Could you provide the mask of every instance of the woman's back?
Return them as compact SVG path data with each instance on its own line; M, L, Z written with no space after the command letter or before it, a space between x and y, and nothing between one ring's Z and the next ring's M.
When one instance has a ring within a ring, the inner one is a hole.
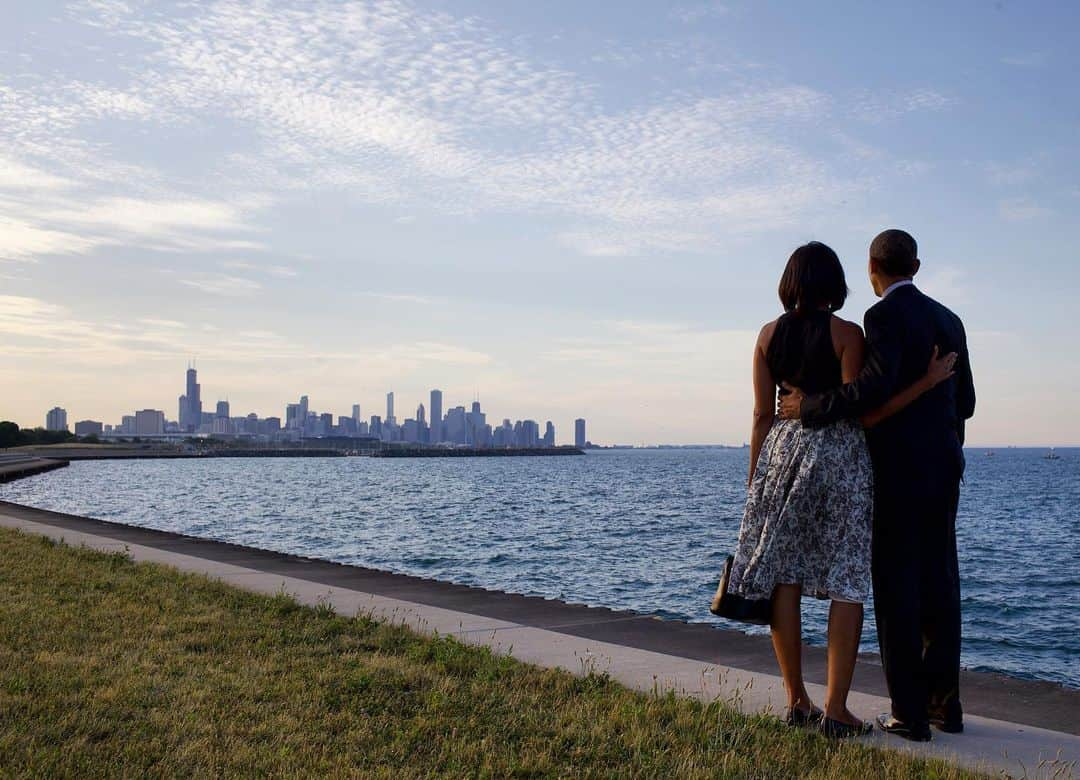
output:
M777 322L766 352L766 360L777 386L785 382L802 390L808 395L820 393L842 384L841 360L837 355L832 336L832 313L822 310L805 312L793 311L782 315Z

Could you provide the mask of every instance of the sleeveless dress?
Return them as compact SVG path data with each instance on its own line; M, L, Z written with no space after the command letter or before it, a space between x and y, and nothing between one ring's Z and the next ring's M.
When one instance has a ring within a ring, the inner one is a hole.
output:
M750 487L728 588L748 598L769 598L777 584L801 584L804 595L861 603L867 599L870 582L873 476L864 431L857 420L844 420L818 429L804 428L799 420L776 420L764 442ZM833 348L830 325L832 316L829 312L789 313L779 319L765 357L775 380L800 388L809 396L841 385L841 366Z

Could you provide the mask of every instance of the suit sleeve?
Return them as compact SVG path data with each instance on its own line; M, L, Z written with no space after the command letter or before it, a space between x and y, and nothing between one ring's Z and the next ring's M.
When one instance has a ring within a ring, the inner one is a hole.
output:
M863 369L855 381L823 393L805 398L801 407L801 420L806 427L821 427L840 420L856 418L886 402L896 390L900 360L901 344L899 327L891 321L882 307L873 307L867 313L864 320L866 339L866 359Z
M976 398L969 352L966 337L962 323L960 323L959 328L961 337L956 368L956 390L957 418L959 422L959 434L961 445L965 441L965 421L974 416Z

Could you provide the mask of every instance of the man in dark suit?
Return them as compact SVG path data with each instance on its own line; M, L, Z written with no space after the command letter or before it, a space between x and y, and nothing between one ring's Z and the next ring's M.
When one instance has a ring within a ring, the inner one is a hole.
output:
M781 417L800 418L806 427L819 427L846 418L859 418L923 376L934 350L956 353L955 375L867 433L874 468L875 490L872 565L875 609L881 654L893 710L877 719L881 729L917 741L930 740L930 724L953 734L963 730L959 693L960 629L960 594L955 525L964 460L963 450L965 421L974 415L975 395L965 333L961 320L944 306L920 292L912 281L920 266L915 239L903 230L886 230L875 238L870 247L869 273L875 293L883 299L866 312L864 323L868 349L864 369L854 382L810 398L797 391L781 398Z

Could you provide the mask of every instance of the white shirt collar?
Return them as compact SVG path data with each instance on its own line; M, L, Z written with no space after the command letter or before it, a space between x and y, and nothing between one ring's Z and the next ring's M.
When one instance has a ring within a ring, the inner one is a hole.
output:
M909 279L898 281L886 288L882 295L883 299L895 290L904 286L914 285L913 280Z

